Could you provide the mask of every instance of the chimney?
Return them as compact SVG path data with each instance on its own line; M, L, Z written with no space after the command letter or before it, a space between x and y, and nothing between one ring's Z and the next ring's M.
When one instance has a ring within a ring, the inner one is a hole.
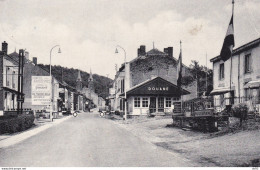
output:
M5 40L2 44L2 52L5 54L7 54L8 50L8 42L7 44Z
M167 53L168 55L168 48L164 48L164 53Z
M140 54L140 48L138 48L137 51L137 55L139 58Z
M167 53L169 57L173 57L173 47L167 47L169 48L164 48L164 53Z
M25 51L25 57L28 61L29 59L29 52L27 51Z
M144 45L141 45L140 48L140 55L145 55L146 54L146 50Z
M168 47L168 55L169 57L173 57L173 47Z
M37 57L33 57L33 61L34 65L37 65Z

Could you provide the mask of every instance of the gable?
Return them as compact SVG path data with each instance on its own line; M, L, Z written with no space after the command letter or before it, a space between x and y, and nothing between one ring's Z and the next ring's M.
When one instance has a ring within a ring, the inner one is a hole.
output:
M128 91L127 90L127 95L159 95L175 97L179 97L182 95L186 95L191 93L183 89L181 90L175 85L172 83L160 77L158 77L139 85L138 85L135 87L134 87Z

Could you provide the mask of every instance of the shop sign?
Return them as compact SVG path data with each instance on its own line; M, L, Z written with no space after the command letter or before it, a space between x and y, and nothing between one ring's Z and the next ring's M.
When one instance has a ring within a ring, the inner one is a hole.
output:
M148 87L148 90L151 91L168 91L169 89L169 87Z

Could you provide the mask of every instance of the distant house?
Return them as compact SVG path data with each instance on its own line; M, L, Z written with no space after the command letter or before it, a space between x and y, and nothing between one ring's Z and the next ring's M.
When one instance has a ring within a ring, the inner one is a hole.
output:
M113 82L113 86L110 90L111 93L109 97L112 110L117 111L124 112L124 94L126 90L127 106L127 111L129 115L145 115L149 112L165 112L172 111L171 109L173 102L179 102L183 94L183 100L193 99L197 97L197 84L195 81L186 86L183 86L181 91L176 85L177 83L177 60L173 56L173 47L164 48L164 52L160 51L157 49L152 49L146 53L145 46L142 45L137 51L137 57L131 61L126 63L126 67L123 63L121 67L117 72L115 78ZM188 68L184 64L182 73L183 77L190 75Z
M245 44L233 50L232 61L232 71L231 68L231 58L224 62L220 56L215 57L210 60L213 64L213 84L214 88L211 94L214 95L214 104L219 111L225 109L226 105L231 105L237 103L245 102L250 104L252 109L258 109L260 101L260 69L259 65L260 61L260 38Z

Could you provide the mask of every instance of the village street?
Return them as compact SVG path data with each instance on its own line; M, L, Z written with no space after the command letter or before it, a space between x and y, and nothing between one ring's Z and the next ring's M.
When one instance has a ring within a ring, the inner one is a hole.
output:
M111 121L99 117L98 113L94 112L95 113L81 113L75 118L73 117L36 135L17 144L9 147L0 149L0 163L2 167L7 166L28 167L57 166L68 167L73 166L77 167L88 166L198 166L198 165L182 157L177 153L175 154L147 142L135 136L130 132L122 128Z

